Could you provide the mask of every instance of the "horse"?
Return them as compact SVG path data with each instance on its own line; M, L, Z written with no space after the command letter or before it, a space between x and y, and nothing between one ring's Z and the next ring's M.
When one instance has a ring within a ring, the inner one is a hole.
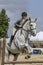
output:
M15 37L14 35L14 39L13 39L11 47L8 46L8 43L5 48L6 48L7 52L4 53L6 53L5 56L7 53L7 61L9 58L9 54L10 56L9 52L10 53L14 54L14 57L17 57L13 60L17 60L17 58L21 51L22 52L26 54L32 53L31 52L31 48L30 43L31 45L30 41L30 37L31 35L35 36L36 34L36 24L37 18L33 19L30 18L26 23L25 21L25 23L22 28L21 28L17 31Z

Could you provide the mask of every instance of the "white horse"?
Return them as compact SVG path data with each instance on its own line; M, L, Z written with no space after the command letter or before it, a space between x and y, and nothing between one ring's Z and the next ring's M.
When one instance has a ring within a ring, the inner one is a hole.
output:
M12 44L10 48L8 45L6 46L7 54L7 59L9 56L9 52L10 52L16 56L16 57L19 56L15 54L20 54L20 52L26 52L24 53L29 54L31 52L30 39L29 40L30 36L31 35L35 36L36 34L36 23L37 19L30 19L26 22L25 23L22 28L19 29L16 34L13 41L12 40Z

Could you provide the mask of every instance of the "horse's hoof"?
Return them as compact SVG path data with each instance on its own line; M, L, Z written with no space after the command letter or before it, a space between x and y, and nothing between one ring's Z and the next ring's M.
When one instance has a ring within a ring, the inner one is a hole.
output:
M30 58L30 56L27 57Z
M31 57L29 56L25 56L25 59L29 59Z

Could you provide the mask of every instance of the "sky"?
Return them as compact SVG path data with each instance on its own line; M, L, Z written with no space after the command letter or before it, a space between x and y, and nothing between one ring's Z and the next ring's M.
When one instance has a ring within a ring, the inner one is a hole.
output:
M43 31L43 0L0 0L0 12L2 8L5 8L6 12L6 13L10 19L9 27L8 32L8 34L9 38L12 34L12 30L15 22L21 18L21 14L23 11L27 12L29 17L33 18L37 18L38 19L37 22L37 32L42 31Z
M39 32L35 35L37 36L31 36L30 39L32 41L43 41L43 35L42 37L43 33L42 31Z

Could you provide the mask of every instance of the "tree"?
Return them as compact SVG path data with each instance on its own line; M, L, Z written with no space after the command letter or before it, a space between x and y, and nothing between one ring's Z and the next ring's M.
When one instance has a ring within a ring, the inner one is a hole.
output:
M2 9L0 13L0 38L7 37L8 37L7 31L8 31L10 19L6 14L6 10L4 9Z

